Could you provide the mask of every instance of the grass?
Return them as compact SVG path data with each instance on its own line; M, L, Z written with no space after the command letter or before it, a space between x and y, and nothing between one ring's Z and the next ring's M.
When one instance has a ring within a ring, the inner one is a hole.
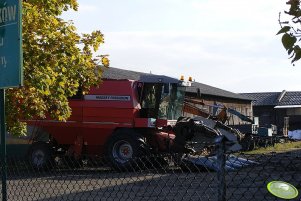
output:
M299 149L301 150L301 141L296 141L298 142L292 142L280 143L276 143L274 147L272 146L271 146L264 148L262 147L251 151L245 152L248 154L261 154L273 152L285 152L294 150Z

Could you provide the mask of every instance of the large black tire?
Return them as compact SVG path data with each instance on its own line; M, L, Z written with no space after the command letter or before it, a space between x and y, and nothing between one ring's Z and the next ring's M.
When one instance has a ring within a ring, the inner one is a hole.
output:
M44 170L52 168L53 164L53 158L51 149L49 145L50 144L48 144L44 142L35 142L37 143L33 143L29 151L28 158L29 156L29 161L33 168L36 169L40 170Z
M110 164L115 170L122 171L131 171L139 169L145 169L148 159L147 154L148 156L148 149L142 137L134 131L130 129L119 129L111 136L106 145L106 156Z

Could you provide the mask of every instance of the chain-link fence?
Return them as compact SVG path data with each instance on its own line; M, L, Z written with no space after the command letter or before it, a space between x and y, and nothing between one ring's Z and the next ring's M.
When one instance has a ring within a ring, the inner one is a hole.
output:
M192 156L169 154L150 156L132 160L132 167L123 168L111 167L103 157L92 157L86 156L78 160L73 158L57 157L45 167L41 168L34 167L25 158L8 158L7 165L7 200L186 200L281 200L268 192L267 185L270 181L279 180L293 184L297 189L301 189L301 152L296 150L277 153L247 155L242 153L226 154L222 153L215 156ZM295 200L300 200L300 195Z
M297 189L301 189L301 152L296 152L292 151L290 152L274 153L254 155L249 155L241 154L240 157L245 158L251 161L255 161L256 163L250 166L246 166L238 171L231 171L226 173L226 183L227 191L226 200L282 200L273 196L268 192L267 188L267 184L272 181L284 181L294 185ZM293 200L300 200L300 195L299 197Z

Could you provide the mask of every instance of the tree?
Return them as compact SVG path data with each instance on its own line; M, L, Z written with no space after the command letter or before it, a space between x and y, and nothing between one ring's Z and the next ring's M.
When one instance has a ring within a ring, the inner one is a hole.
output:
M47 116L57 120L64 121L68 119L72 112L68 104L68 97L75 95L80 85L84 93L88 91L90 86L99 84L100 82L103 68L98 65L98 60L93 58L93 54L104 41L103 34L99 31L94 31L90 34L82 34L82 36L76 33L76 29L72 22L61 19L60 16L63 12L70 9L77 10L78 4L76 0L23 0L23 56L24 78L24 86L20 88L12 89L7 90L6 103L6 107L7 127L9 132L16 134L21 134L25 132L25 124L23 120L29 120L35 118L39 118L43 119ZM101 56L102 65L108 67L109 61L106 56Z
M287 52L290 57L291 61L293 64L301 58L301 49L299 45L299 43L301 39L301 27L300 29L301 21L301 17L300 0L290 0L285 4L289 5L289 9L288 11L284 11L285 17L289 18L287 19L289 20L283 20L283 16L280 15L283 13L279 13L279 23L281 27L281 28L277 34L282 34L282 43Z

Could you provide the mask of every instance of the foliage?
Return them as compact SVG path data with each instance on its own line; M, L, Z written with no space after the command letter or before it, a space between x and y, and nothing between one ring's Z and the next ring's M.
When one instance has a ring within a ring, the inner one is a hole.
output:
M284 21L281 16L281 13L279 13L279 23L281 27L281 28L277 34L282 34L282 43L287 52L290 57L292 63L296 62L297 61L301 58L301 49L299 45L299 43L301 39L301 32L300 28L301 22L301 17L300 0L290 0L285 4L289 5L289 9L288 11L284 11L285 14L288 19L287 21Z
M71 113L67 98L76 94L80 85L85 93L93 85L99 84L102 73L102 68L97 65L97 60L93 58L93 52L98 50L99 46L104 42L103 34L99 31L94 31L90 34L78 35L72 22L67 22L60 18L61 14L69 9L77 10L78 4L76 0L23 0L23 58L24 80L24 86L20 88L7 90L6 102L7 122L8 131L15 134L19 134L24 133L25 124L19 120L29 120L35 118L42 118L50 117L57 120L63 121L67 120ZM109 61L106 56L102 56L101 60L104 66L108 67Z

